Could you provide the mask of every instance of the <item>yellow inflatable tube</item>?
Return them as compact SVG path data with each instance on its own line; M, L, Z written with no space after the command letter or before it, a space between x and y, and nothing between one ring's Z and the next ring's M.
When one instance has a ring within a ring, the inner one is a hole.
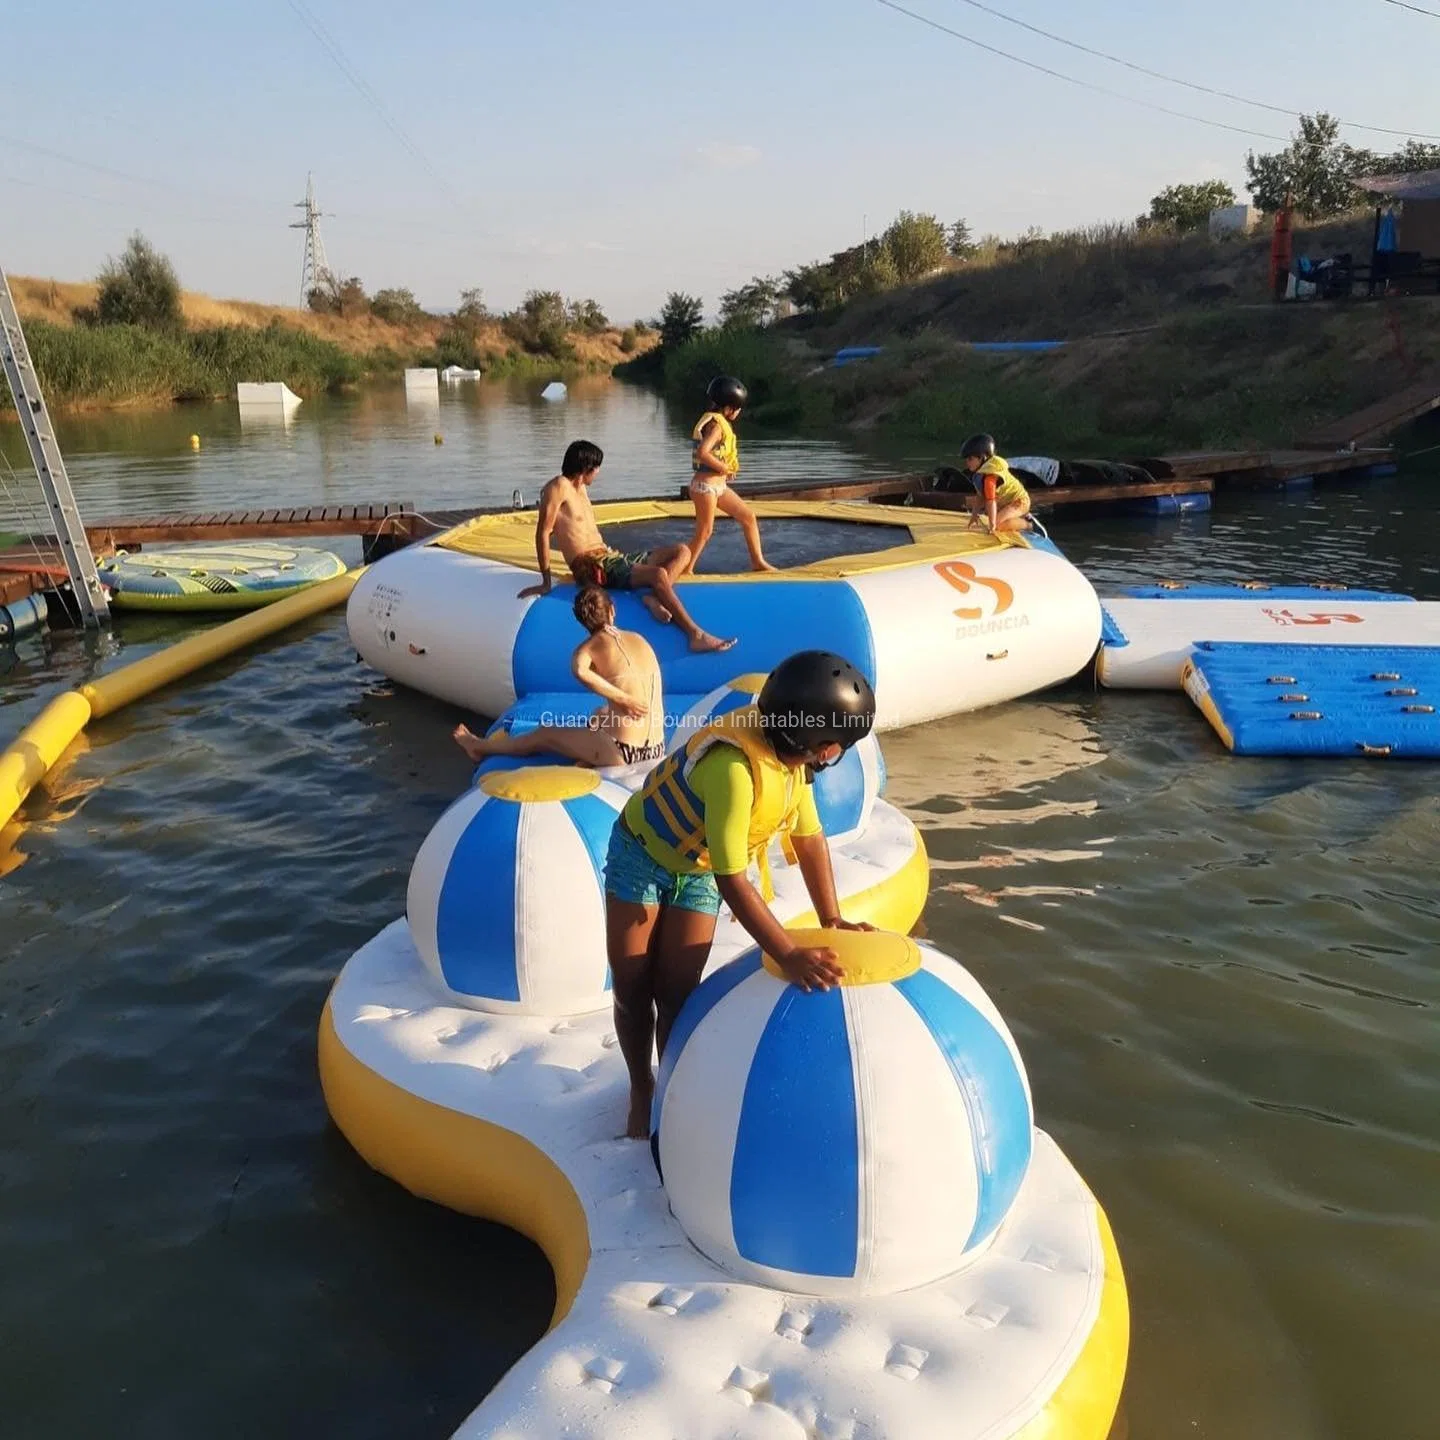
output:
M103 718L142 697L296 623L345 602L363 570L358 569L185 640L53 699L0 756L0 826L8 822L34 786L42 779L92 718Z

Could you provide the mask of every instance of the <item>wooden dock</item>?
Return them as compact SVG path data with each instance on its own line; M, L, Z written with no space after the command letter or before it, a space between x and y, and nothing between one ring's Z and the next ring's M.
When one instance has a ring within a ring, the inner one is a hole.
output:
M133 550L147 543L172 542L214 542L231 540L342 536L380 537L391 533L412 540L417 517L409 502L378 502L372 503L203 512L178 512L150 517L119 517L85 525L92 547Z
M1440 377L1431 377L1416 383L1389 397L1308 435L1300 442L1305 449L1341 451L1354 448L1372 440L1387 437L1405 425L1440 408Z

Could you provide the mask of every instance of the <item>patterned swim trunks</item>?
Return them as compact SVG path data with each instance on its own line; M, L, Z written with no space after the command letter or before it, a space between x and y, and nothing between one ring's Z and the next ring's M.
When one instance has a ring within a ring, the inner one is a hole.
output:
M632 588L632 572L634 567L649 564L649 552L623 553L609 548L589 552L576 557L570 568L577 584L598 586L608 589L623 590Z

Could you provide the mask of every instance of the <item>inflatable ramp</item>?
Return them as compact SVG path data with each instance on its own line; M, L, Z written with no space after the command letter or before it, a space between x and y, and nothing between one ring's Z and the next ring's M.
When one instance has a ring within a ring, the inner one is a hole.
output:
M1440 759L1440 648L1429 646L1330 645L1201 642L1184 666L1183 687L1232 753L1248 755L1374 757Z

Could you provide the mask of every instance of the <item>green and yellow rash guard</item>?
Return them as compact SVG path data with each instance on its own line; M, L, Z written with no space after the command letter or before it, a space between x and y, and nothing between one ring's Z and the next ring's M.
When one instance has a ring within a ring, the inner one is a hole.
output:
M718 876L744 874L751 859L749 843L751 820L755 804L755 789L750 766L743 752L731 744L714 744L693 766L686 784L703 806L705 848L696 859L688 859L664 841L646 821L642 794L632 797L624 810L625 823L644 845L647 853L660 865L675 874L694 874L708 869ZM823 833L811 786L799 770L795 772L798 805L792 834L804 837Z

